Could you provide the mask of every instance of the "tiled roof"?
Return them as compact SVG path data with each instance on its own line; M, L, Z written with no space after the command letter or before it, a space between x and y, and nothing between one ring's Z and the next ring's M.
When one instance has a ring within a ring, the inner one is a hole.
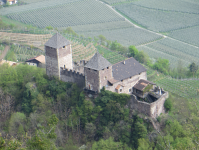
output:
M56 48L57 49L70 44L70 42L60 34L58 33L57 33L49 39L45 44L45 46L50 46L48 47Z
M118 90L121 86L122 85L116 85L118 86L114 89Z
M95 54L85 66L87 68L88 68L96 70L101 70L110 66L111 66L113 65L100 54L97 52Z
M133 76L136 75L137 75L142 72L146 71L146 68L144 67L132 57L124 61L117 63L112 66L113 75L114 79L118 80L122 80Z
M143 91L148 84L153 84L154 85L156 84L149 81L142 79L138 81L133 88L137 89L141 91Z
M45 56L43 55L39 55L41 56L38 56L31 58L25 61L28 62L34 60L34 59L40 62L41 63L45 64Z
M10 61L4 60L3 59L0 61L0 65L5 64L3 63L7 63L11 66L18 63Z
M118 80L116 80L113 78L112 78L108 80L111 84L115 84L114 83L118 82Z

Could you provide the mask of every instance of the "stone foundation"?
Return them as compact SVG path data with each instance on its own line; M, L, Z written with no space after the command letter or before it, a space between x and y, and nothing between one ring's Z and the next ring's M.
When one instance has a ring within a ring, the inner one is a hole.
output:
M135 110L150 117L154 118L158 117L161 113L165 113L164 103L165 101L169 96L168 92L164 91L166 92L156 101L152 103L149 103L137 100L136 96L132 95L131 94L131 99L129 101L128 105L131 110Z

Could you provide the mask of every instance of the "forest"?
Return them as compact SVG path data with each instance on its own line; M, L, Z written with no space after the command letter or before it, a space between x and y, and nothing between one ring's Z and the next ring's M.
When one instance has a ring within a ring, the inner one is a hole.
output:
M72 150L81 149L100 150L104 149L111 150L132 150L136 149L141 150L155 149L159 150L166 149L198 149L199 139L199 124L198 109L194 102L190 100L186 100L173 95L165 102L166 113L157 118L156 126L159 126L159 130L155 129L151 119L134 111L130 111L126 105L130 97L126 94L118 94L102 89L97 97L89 96L80 89L74 84L63 82L55 78L48 78L45 73L44 69L21 64L11 68L7 63L0 66L0 144L0 150L6 150L25 149L29 150L33 149L44 150L52 149L53 150ZM185 108L181 109L179 107L182 103Z

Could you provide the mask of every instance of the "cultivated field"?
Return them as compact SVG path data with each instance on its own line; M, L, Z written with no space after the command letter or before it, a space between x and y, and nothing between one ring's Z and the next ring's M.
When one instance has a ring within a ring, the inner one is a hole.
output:
M39 51L38 52L40 53L37 53L37 51L33 51L33 50L26 47L22 47L18 46L15 47L15 54L17 54L17 58L21 61L23 61L34 56L44 54L44 44L53 36L50 34L28 34L14 33L0 32L0 38L2 42L7 41L5 42L12 43L16 43L22 45L28 45L31 47L36 47L43 51L43 53ZM72 47L73 57L74 61L78 61L82 59L87 60L88 60L95 54L96 50L96 49L92 43L88 43L85 47L82 43L74 42L76 41L71 41L72 43ZM66 35L62 35L65 36L67 39ZM1 48L0 46L1 50L3 47ZM70 39L69 37L68 39Z
M100 54L110 62L110 63L115 64L116 63L124 60L127 59L127 58L122 55L121 55L116 52L114 52L108 49L104 48L100 46L97 46L97 48Z
M52 7L48 7L42 8L16 13L8 14L7 17L27 24L31 24L40 28L44 28L48 26L57 27L55 28L81 25L90 24L103 23L117 21L123 21L126 19L125 18L118 15L114 12L111 10L104 4L98 1L90 0L86 0L82 1L78 1L76 2L59 5Z
M199 26L194 26L196 27L192 27L179 30L173 31L170 33L169 32L169 36L175 39L182 40L180 41L186 42L188 43L199 47Z
M199 54L199 48L193 46L187 45L189 44L183 43L169 38L165 38L155 42L147 44L142 46L137 46L138 50L142 50L146 52L151 58L155 58L156 59L160 57L169 60L171 67L176 67L179 61L181 61L183 66L186 67L193 62L199 64L199 58L198 60Z
M133 2L131 3L127 3L116 5L115 7L120 11L129 17L137 23L141 25L147 29L152 30L156 32L168 32L173 30L180 29L193 26L199 25L199 15L194 13L188 13L173 11L164 11L160 9L154 9L141 6L137 5ZM199 14L199 10L198 8L198 12Z
M115 40L125 46L134 45L140 50L143 50L148 53L150 57L157 59L158 57L169 59L171 66L175 68L180 60L184 66L188 66L190 63L194 62L199 65L198 56L199 58L198 51L199 44L198 40L199 30L199 1L197 0L149 0L104 0L104 2L93 0L57 0L56 3L52 0L47 1L45 0L24 0L28 5L9 7L0 9L0 14L27 24L31 24L38 27L43 28L47 26L52 26L59 29L64 29L70 25L79 35L83 35L86 37L95 37L101 34L105 36L108 40L115 41ZM23 37L18 38L23 42L24 39L28 45L33 45L42 49L43 47L43 43L38 35L38 40ZM93 54L94 48L87 42L82 45L82 50L88 52L84 49L90 49L91 54ZM81 58L86 56L73 54ZM71 38L72 41L77 41L73 38ZM125 15L125 17L120 14L120 12ZM29 43L26 39L30 39Z
M108 30L95 31L85 32L78 32L79 34L83 34L88 37L88 36L92 37L100 35L100 34L105 36L108 39L112 41L113 41L117 40L120 43L125 46L134 45L140 45L152 42L162 38L164 37L147 31L140 28L139 28L132 26L133 27L120 29Z

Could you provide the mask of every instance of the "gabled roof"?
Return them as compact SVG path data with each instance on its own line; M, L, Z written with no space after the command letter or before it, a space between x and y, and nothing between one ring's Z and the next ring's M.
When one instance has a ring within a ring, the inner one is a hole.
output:
M29 62L33 60L36 60L41 63L45 64L45 56L43 55L39 55L41 56L37 56L29 59L24 62Z
M124 61L117 63L112 66L112 70L114 79L118 80L122 80L133 76L137 75L142 72L146 71L146 68L144 67L132 57Z
M56 48L57 49L70 44L70 42L60 34L58 33L57 33L49 39L45 44L45 46L50 46L48 47Z
M97 52L95 54L89 61L85 66L87 68L93 69L96 70L101 70L110 66L111 66L113 65L100 54Z

